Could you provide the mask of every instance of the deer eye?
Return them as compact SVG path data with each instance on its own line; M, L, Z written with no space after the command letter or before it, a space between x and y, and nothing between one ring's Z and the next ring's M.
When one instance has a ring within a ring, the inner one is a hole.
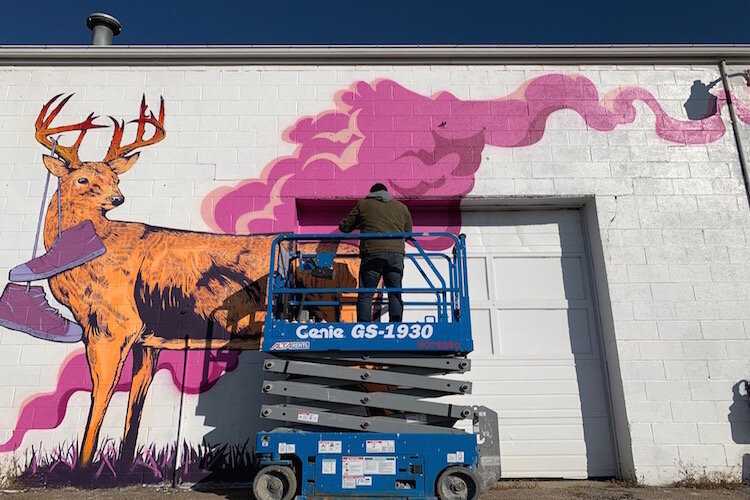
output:
M81 177L76 181L80 184L87 184L89 182L87 178L83 177Z

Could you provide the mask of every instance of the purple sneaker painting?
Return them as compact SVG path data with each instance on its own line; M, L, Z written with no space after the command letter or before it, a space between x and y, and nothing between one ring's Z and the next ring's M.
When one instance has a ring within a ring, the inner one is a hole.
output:
M48 252L23 264L17 266L10 271L9 277L10 281L25 282L45 279L82 264L104 254L106 250L96 233L92 222L88 220L62 232L61 236L57 239Z
M8 284L0 298L0 326L26 333L41 339L58 342L73 343L81 340L83 331L81 326L65 318L46 301L44 289L39 286L31 286L27 293L25 285Z

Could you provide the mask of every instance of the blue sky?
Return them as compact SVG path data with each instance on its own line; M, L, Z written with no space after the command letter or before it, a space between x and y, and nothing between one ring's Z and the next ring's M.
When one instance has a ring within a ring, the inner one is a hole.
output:
M0 17L0 44L88 44L91 36L85 25L86 14L96 10L114 14L124 25L123 33L115 39L116 44L535 44L645 43L750 43L750 0L527 0L523 1L431 0L379 0L367 2L332 0L300 1L280 0L260 1L220 0L109 0L37 1L4 0Z

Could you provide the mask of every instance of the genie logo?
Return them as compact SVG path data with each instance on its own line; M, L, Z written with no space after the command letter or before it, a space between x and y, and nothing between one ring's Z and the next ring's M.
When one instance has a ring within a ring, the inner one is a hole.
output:
M297 337L301 339L330 339L334 338L339 339L344 339L344 330L330 325L327 327L321 327L311 328L307 325L302 325L297 328L296 333Z

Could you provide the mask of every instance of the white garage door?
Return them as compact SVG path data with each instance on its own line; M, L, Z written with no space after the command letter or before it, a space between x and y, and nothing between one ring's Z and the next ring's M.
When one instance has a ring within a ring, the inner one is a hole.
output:
M469 279L473 337L472 370L466 377L475 383L472 396L446 399L462 404L487 405L499 413L500 420L502 469L504 478L540 477L575 478L614 476L616 471L599 343L599 336L581 217L578 210L464 211L462 215L462 228L467 235ZM412 266L405 266L404 286L425 287L425 281ZM404 313L405 321L421 321L434 310L411 308ZM415 223L424 228L430 216L412 208ZM333 229L344 213L334 212L325 228ZM424 296L405 294L404 300L424 300ZM437 266L444 274L448 266L443 262Z
M475 382L472 400L490 407L499 412L503 477L553 477L580 478L615 475L615 465L594 302L580 214L578 210L464 211L462 218L463 230L467 235L470 296L475 347L470 378Z

